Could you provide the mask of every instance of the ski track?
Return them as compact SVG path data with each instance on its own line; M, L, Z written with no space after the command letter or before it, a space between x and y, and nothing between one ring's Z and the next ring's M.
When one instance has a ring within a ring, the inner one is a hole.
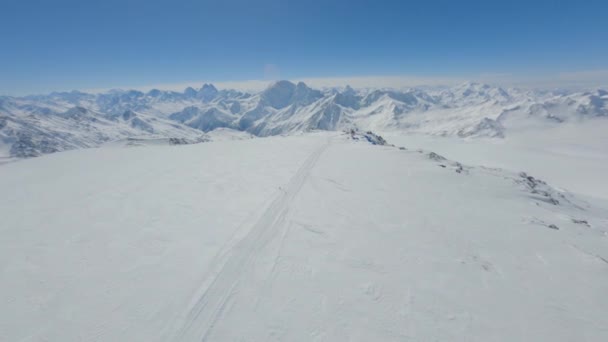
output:
M195 304L186 316L183 324L174 335L173 341L207 341L217 321L225 311L230 298L237 292L241 275L252 263L257 253L264 248L269 241L274 237L284 221L291 202L298 193L307 179L310 172L320 157L330 144L330 139L314 151L304 162L292 178L286 188L283 188L243 239L239 241L229 253L226 261L210 284L199 297L193 300Z

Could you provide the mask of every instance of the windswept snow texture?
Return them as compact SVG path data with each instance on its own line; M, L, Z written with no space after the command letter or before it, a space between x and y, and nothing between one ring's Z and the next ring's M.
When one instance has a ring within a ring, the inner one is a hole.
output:
M430 90L416 89L365 89L355 90L351 88L316 90L301 82L278 81L269 85L264 91L252 94L231 90L218 90L213 85L205 84L200 89L188 88L183 92L152 90L148 92L116 90L100 94L88 94L80 92L56 93L41 96L13 97L0 97L0 159L28 157L76 148L99 146L105 142L148 135L158 138L197 139L202 133L221 128L243 131L256 136L270 136L317 130L334 131L355 128L364 130L404 132L443 136L503 138L521 129L537 127L552 127L567 123L608 120L608 93L600 89L584 92L551 91L508 89L477 83L467 83L451 88Z
M505 139L461 139L454 137L441 137L399 132L389 132L382 134L390 143L415 148L426 148L464 163L484 165L490 167L498 167L516 170L524 170L542 177L548 181L570 191L585 195L608 200L608 182L606 178L608 172L608 120L596 120L588 122L561 124L555 127L537 128L513 132Z
M176 146L153 144L147 148L106 147L55 154L0 166L0 236L0 341L312 341L608 341L608 247L608 203L564 191L533 172L484 167L452 159L440 152L410 146L370 143L384 141L366 133L319 132L294 136L220 141ZM285 91L307 103L318 95L287 86ZM271 96L268 100L279 106L285 104Z

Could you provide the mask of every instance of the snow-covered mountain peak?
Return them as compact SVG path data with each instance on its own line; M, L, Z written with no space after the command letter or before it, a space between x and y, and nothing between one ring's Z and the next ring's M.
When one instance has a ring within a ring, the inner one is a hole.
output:
M212 100L217 96L219 92L215 86L214 85L205 83L198 92L197 94L198 98L199 98L206 102Z
M264 103L276 109L281 109L293 104L298 105L308 105L324 96L322 93L309 87L303 82L299 82L297 85L287 80L282 80L273 83L261 93L261 98Z
M465 82L455 87L454 92L456 93L460 93L466 96L486 90L491 88L490 85L477 82Z
M206 83L201 87L200 92L215 93L219 92L218 91L218 89L212 84L208 84Z
M189 98L195 97L196 96L198 92L192 87L187 87L184 91L184 95Z
M341 93L345 95L356 95L356 91L349 85L346 85L344 89Z
M293 102L299 105L308 105L324 96L319 90L315 90L309 87L303 82L299 82L296 86L295 92L293 98Z
M163 93L158 89L153 89L147 92L149 93L146 93L146 96L154 97L158 97Z
M528 127L536 127L608 117L608 94L604 89L585 92L504 89L497 86L473 82L468 82L454 87L431 90L418 88L404 90L390 89L370 89L356 90L349 86L322 91L310 87L304 83L281 80L273 83L261 92L251 94L229 89L218 90L213 84L204 84L198 89L190 87L181 92L154 89L145 93L135 90L113 90L98 94L89 94L76 91L23 97L1 97L0 102L0 115L7 118L0 130L0 145L12 146L23 132L43 132L48 142L55 140L56 150L93 146L104 140L99 137L115 136L121 138L146 132L167 131L160 127L172 122L171 138L181 138L179 130L187 127L206 132L222 127L244 131L261 136L284 134L318 129L336 130L354 127L382 131L403 131L445 136L502 138L508 136L510 131ZM82 140L66 143L72 136L63 137L64 128L57 127L58 117L62 125L70 126L67 130L93 136L94 143L81 144ZM104 135L91 128L92 122L96 126L103 127ZM106 134L113 129L119 134Z
M511 94L503 88L476 82L466 82L455 87L442 91L439 96L444 104L450 107L461 106L465 106L487 102L493 102L497 104L505 104L514 100L512 94Z
M265 101L268 105L274 108L279 109L285 107L289 105L295 91L296 85L289 81L277 81L267 87L261 94L261 99Z

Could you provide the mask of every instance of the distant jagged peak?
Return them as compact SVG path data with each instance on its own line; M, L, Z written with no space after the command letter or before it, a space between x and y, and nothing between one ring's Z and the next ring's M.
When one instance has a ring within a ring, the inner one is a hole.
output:
M128 97L132 98L136 98L143 97L145 94L141 91L132 89L132 90L125 91L124 94L125 95Z
M132 90L116 89L112 89L105 92L100 93L92 95L88 95L97 100L108 101L117 101L126 102L135 101L139 101L144 99L147 94L143 92L138 90L130 89Z
M507 92L501 87L496 85L474 81L468 81L456 86L451 89L455 91L461 90L459 91L463 92L467 91L478 92L485 92L496 91Z
M80 90L73 90L69 91L55 91L50 93L49 96L54 97L52 96L57 96L76 95L88 95L87 93L79 91Z
M582 97L580 96L587 97L591 97L608 98L608 91L607 91L603 89L599 88L597 89L589 90L577 93L572 93L565 96L576 97Z
M296 96L302 96L308 94L315 91L313 89L307 86L304 82L301 81L297 83L295 91L296 91Z
M299 82L296 84L287 80L282 80L271 83L261 94L261 99L267 103L267 104L276 109L280 109L292 104L303 105L307 105L324 96L321 91L310 88L303 82Z
M301 81L297 83L295 93L294 95L296 100L306 100L309 98L318 98L322 97L322 92L318 90L313 89L309 87L303 82L301 82Z
M288 80L278 80L270 83L266 89L267 90L279 88L295 88L296 85L292 82Z
M363 102L364 106L369 106L378 101L387 100L392 102L397 101L402 103L408 106L417 106L418 104L427 102L430 103L435 103L435 100L429 95L423 91L418 90L406 91L400 91L389 89L383 89L381 90L374 90L369 93L364 97Z
M358 94L354 89L347 85L342 91L337 91L334 95L334 102L342 106L351 108L356 109L360 109L360 102L361 98Z
M158 89L152 89L146 93L147 96L156 97L160 96L162 93L162 91Z
M214 99L218 94L219 92L216 87L211 84L209 84L205 83L196 94L198 98L202 99L204 101L210 101Z
M292 95L296 88L296 84L290 81L286 80L278 80L280 81L275 81L269 84L266 89L263 90L262 93L263 96L267 94L272 95L270 94L275 94L279 93Z
M204 83L200 90L202 92L210 92L217 93L218 91L218 90L213 84L209 83Z
M345 95L356 95L356 91L349 85L346 85L342 92L341 93Z
M24 97L31 100L42 100L50 98L56 100L56 99L63 100L69 102L73 104L77 104L84 99L93 97L93 95L83 92L76 90L71 91L57 92L53 92L47 95L32 95Z
M296 86L299 89L313 90L311 88L306 85L307 84L302 81L299 81Z
M184 91L184 95L187 97L194 97L196 96L198 92L192 87L187 87Z
M457 86L457 88L468 88L485 89L489 89L491 86L488 84L476 81L466 81Z
M468 81L461 84L453 88L453 92L459 95L468 96L484 92L491 88L490 85L474 81Z
M296 88L295 84L289 81L284 80L274 82L267 87L261 94L261 99L269 105L274 108L279 109L286 107L290 104L294 94Z
M480 82L470 81L461 84L447 91L457 98L454 100L466 100L478 98L482 100L493 100L501 102L510 100L513 96L507 91L500 87Z

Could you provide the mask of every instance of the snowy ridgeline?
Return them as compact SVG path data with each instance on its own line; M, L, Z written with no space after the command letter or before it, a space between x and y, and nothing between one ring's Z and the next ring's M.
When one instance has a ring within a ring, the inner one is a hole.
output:
M560 189L532 174L457 162L430 150L420 149L365 131L349 130L236 141L231 138L211 143L139 149L106 147L62 153L1 166L0 171L0 195L0 271L0 340L101 341L310 341L608 341L608 296L604 295L608 281L608 204Z
M586 92L528 91L509 89L474 83L468 83L456 87L436 90L410 89L404 90L370 89L355 90L351 88L318 90L312 89L302 83L295 84L287 81L278 81L261 92L252 94L231 90L218 90L212 85L206 84L200 89L189 88L182 92L152 90L146 93L137 91L111 91L100 94L88 94L75 91L38 96L16 97L0 97L0 157L28 157L70 149L99 146L105 143L135 137L139 139L178 139L183 142L197 142L209 140L203 133L220 128L242 131L257 136L268 136L315 130L338 130L356 128L363 130L413 132L435 135L465 137L504 137L512 130L530 127L551 127L566 122L577 122L608 116L608 92L601 90Z

